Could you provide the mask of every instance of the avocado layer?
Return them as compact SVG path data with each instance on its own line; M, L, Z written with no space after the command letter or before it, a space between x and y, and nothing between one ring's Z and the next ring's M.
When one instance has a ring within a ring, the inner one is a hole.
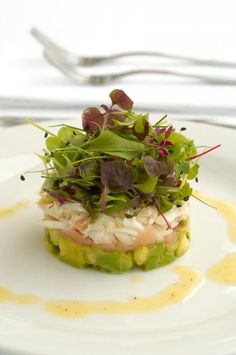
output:
M65 237L57 230L45 229L45 240L48 249L61 260L78 268L84 268L89 266L113 273L121 273L129 271L134 267L142 268L144 270L151 270L168 264L174 261L178 257L182 256L188 249L189 245L188 223L180 224L176 230L178 234L178 237L175 244L171 247L167 246L164 242L160 242L154 245L150 246L137 247L132 251L127 252L119 251L106 251L97 245L88 246L80 245Z

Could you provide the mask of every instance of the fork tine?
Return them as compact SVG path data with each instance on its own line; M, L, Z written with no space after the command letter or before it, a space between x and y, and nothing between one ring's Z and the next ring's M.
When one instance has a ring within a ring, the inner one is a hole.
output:
M38 28L33 27L31 30L31 34L45 47L50 49L51 50L55 50L58 52L63 53L67 55L68 51L66 49L59 45L50 38L44 34L44 33L37 29Z
M48 50L46 51L44 51L44 57L55 67L61 72L65 75L70 79L77 83L85 84L86 83L90 83L90 77L76 71L74 67L69 66L62 62L55 56L55 53L51 52Z
M55 56L56 55L60 57L60 61L68 65L81 65L81 61L83 61L83 58L80 59L77 55L60 46L42 32L36 28L34 26L31 30L32 35L42 44L45 49L50 51L51 52L55 52Z
M60 46L58 45L42 32L37 29L38 28L33 27L31 30L31 34L45 47L47 47L51 48L52 47L57 50L65 50Z

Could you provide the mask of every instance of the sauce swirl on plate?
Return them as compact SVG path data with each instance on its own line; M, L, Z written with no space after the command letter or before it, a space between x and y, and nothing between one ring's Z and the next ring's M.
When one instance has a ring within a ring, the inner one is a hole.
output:
M115 301L111 300L97 301L87 301L59 300L45 301L33 295L23 295L15 293L3 287L0 288L0 302L3 303L9 302L18 304L27 305L37 304L43 306L45 310L54 315L66 318L79 318L91 314L104 313L108 314L135 313L147 312L160 310L172 305L183 302L200 284L204 278L199 273L187 267L182 266L178 266L173 269L178 274L178 280L158 293L151 296L143 297L132 296L126 301Z

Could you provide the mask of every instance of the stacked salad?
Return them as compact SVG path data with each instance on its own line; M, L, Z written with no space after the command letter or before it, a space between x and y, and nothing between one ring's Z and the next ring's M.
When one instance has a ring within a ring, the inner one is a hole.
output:
M166 115L151 126L148 114L138 114L133 111L133 101L121 90L115 89L110 94L111 104L88 108L82 112L82 129L62 124L56 134L33 123L37 127L45 132L45 147L42 155L38 155L46 166L42 173L43 183L39 205L44 213L45 240L50 251L64 261L80 268L90 266L114 273L129 271L132 267L139 267L145 270L153 269L170 263L185 253L189 246L189 198L193 192L188 181L197 178L199 167L196 160L199 156L193 141L185 137L182 132L184 128L178 132L166 120Z

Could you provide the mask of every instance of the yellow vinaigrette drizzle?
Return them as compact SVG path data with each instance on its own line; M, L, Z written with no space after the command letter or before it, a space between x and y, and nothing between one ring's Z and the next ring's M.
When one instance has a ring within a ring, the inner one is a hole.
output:
M183 266L177 266L174 270L179 277L177 281L156 294L146 297L132 297L126 301L114 301L110 300L100 301L76 301L62 300L44 301L32 295L19 295L5 288L0 288L0 302L10 302L18 304L29 305L36 304L40 305L51 314L68 318L77 318L91 314L102 313L110 314L133 313L156 311L181 302L185 300L203 280L203 276L191 269Z
M227 255L213 266L207 271L207 276L214 281L225 284L229 285L236 286L236 253L232 253Z
M5 218L10 217L15 214L19 211L27 207L30 203L30 201L18 201L12 205L4 208L0 208L0 219L1 219Z
M205 202L217 208L217 212L219 212L226 220L228 224L228 230L230 238L236 243L236 207L234 204L213 198L206 195L198 191L194 191L194 196L195 196L199 198Z
M216 282L225 284L233 286L236 286L236 252L224 256L223 258L209 269L206 274L209 278ZM228 228L229 236L234 243L236 243L236 206L231 203L209 197L204 194L197 191L193 191L195 196L212 205L217 208L217 212L219 212L226 220L228 224Z

